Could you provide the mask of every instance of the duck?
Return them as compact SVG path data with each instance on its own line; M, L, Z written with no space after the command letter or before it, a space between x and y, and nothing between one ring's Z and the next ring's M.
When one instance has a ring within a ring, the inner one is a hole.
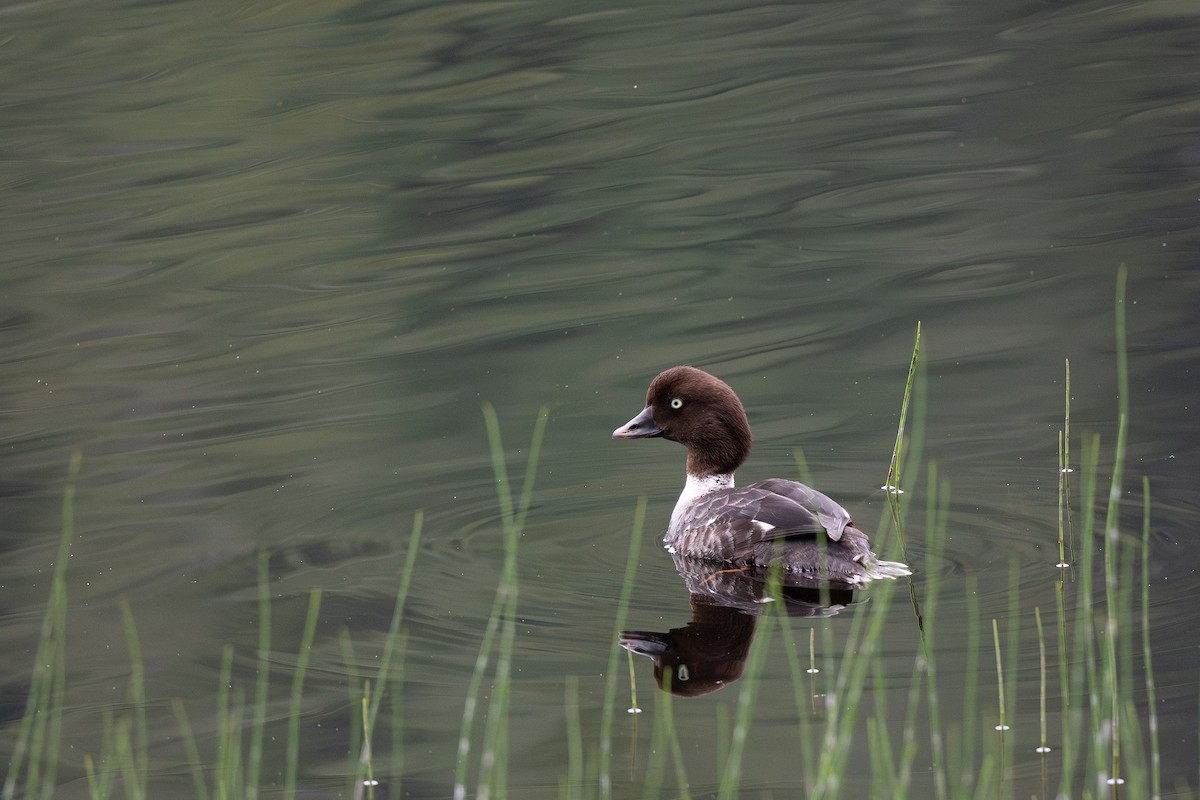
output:
M726 382L693 366L676 366L659 373L649 385L644 409L611 434L616 439L662 438L682 444L687 451L685 484L672 513L663 543L668 552L715 563L726 569L762 570L777 560L789 576L857 588L877 579L893 579L913 574L907 564L879 559L871 548L867 533L855 525L848 511L825 494L796 481L772 477L740 488L735 483L735 472L747 460L752 444L751 429L742 401Z

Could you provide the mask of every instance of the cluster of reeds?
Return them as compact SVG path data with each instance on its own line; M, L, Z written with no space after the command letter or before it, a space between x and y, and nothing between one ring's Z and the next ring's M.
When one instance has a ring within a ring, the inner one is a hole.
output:
M1126 785L1138 796L1161 796L1148 611L1149 483L1142 480L1142 532L1137 548L1118 530L1128 413L1124 307L1125 269L1120 270L1116 307L1119 419L1107 504L1098 500L1100 438L1085 438L1080 459L1080 531L1072 536L1069 362L1063 432L1059 436L1060 502L1054 633L1047 641L1041 608L1024 608L1019 595L1019 569L1013 564L1004 626L980 608L972 575L960 585L967 621L962 713L951 719L943 710L937 660L939 616L946 592L941 575L951 486L932 464L925 469L925 564L908 586L908 609L891 602L900 584L884 583L840 625L840 648L830 624L808 629L807 658L781 602L766 605L731 707L721 709L719 798L735 798L742 791L744 755L755 725L757 702L770 652L781 647L795 701L796 749L806 796L820 798L846 795L852 746L865 735L871 764L853 767L878 797L928 796L930 790L917 783L917 757L935 798L1014 796L1016 770L1031 757L1015 750L1018 737L1010 724L1016 703L1033 701L1017 693L1022 620L1033 619L1038 646L1040 796L1115 798ZM465 693L453 780L454 798L509 796L508 726L518 606L518 543L528 514L547 413L537 416L520 489L513 492L496 412L484 407L504 540L503 568ZM281 782L263 779L271 646L271 607L266 554L259 561L259 642L252 697L233 680L233 648L224 648L217 694L217 734L204 753L181 701L171 702L198 799L255 797L268 787L294 798L299 780L300 728L305 677L321 604L321 591L313 590L290 687L286 740ZM0 798L52 797L57 782L65 687L66 568L74 529L74 484L81 460L72 459L63 504L62 535L28 697ZM613 797L613 734L618 721L637 726L638 705L632 659L628 663L632 707L618 710L624 689L617 635L623 629L635 578L646 507L642 498L634 513L628 558L617 606L598 731L584 731L577 679L566 676L563 687L566 758L559 787L562 798ZM378 669L371 677L349 672L352 715L348 796L373 798L380 783L373 746L385 696L391 702L387 794L398 797L402 786L404 611L421 537L422 515L416 514ZM106 711L103 740L85 762L91 798L149 797L148 708L138 635L129 606L121 605L132 671L122 712ZM918 328L886 488L891 512L880 525L877 542L904 556L904 525L920 466L925 391ZM690 797L687 760L680 744L670 692L656 692L640 795ZM920 632L902 727L887 727L888 690L878 650L886 625L913 624ZM985 628L991 629L997 699L994 710L980 698L988 668L979 662ZM1139 708L1131 683L1140 670L1146 702ZM352 639L342 636L347 665L355 663ZM1103 564L1096 564L1096 544L1102 544ZM910 398L915 420L909 431Z

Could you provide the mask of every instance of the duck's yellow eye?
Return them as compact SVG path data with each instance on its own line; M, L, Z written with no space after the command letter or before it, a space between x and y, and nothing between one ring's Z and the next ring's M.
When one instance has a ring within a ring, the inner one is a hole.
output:
M681 398L675 398L670 401L671 408L677 410L683 407L684 403Z

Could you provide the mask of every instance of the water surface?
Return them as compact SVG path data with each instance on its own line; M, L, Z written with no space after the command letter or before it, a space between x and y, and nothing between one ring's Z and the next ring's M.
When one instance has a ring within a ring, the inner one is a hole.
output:
M367 671L385 630L415 511L425 511L425 531L406 626L404 762L378 768L413 797L449 796L462 707L503 556L498 511L480 404L495 405L517 470L538 408L551 409L533 506L520 551L520 604L508 777L513 795L554 798L566 770L563 681L577 675L585 739L593 746L634 505L647 496L649 534L663 529L682 479L682 451L672 444L611 442L609 432L640 409L646 384L662 367L693 362L732 383L748 405L757 443L742 480L796 475L800 447L817 483L871 529L887 514L882 492L914 331L921 321L927 384L924 459L950 481L949 537L941 563L924 563L922 475L908 541L918 594L933 574L942 580L939 681L950 716L964 699L970 585L982 619L1019 632L1013 793L1041 793L1036 745L1036 651L1032 609L1055 607L1057 430L1062 426L1064 359L1071 359L1073 453L1099 432L1107 477L1117 424L1113 297L1118 264L1129 266L1130 488L1149 475L1154 499L1150 617L1158 683L1164 785L1196 781L1196 633L1190 587L1197 559L1198 236L1197 19L1190 5L857 3L713 4L678 6L344 3L323 6L147 3L30 3L8 9L3 40L5 264L0 310L4 380L0 743L15 738L60 529L58 510L69 453L84 453L70 578L68 719L61 794L83 796L83 754L99 752L102 708L124 702L129 665L118 602L127 599L138 623L155 711L152 786L188 785L168 700L183 697L207 746L223 645L249 687L256 639L255 554L271 553L277 687L289 681L310 590L325 598L305 704L302 785L321 790L346 786L350 677L338 636L345 629ZM777 641L760 687L743 796L778 796L805 784L795 767L790 679ZM688 594L669 557L646 536L628 624L663 631L689 619ZM737 699L729 690L673 708L693 793L715 787L721 723ZM885 632L880 668L897 737L919 639L909 623ZM642 796L652 720L617 720L616 796ZM812 625L841 641L855 608L826 620L791 622L798 642ZM994 687L986 636L975 680ZM1128 535L1140 530L1137 490L1125 508ZM921 751L914 784L927 790L928 752ZM997 722L981 698L978 738Z

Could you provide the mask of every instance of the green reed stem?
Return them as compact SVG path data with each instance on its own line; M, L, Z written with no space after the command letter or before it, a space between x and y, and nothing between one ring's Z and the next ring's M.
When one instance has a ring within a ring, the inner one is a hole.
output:
M136 741L136 746L132 752L134 772L138 777L133 785L126 784L127 795L136 800L146 797L146 779L149 768L144 667L139 639L132 613L128 600L123 598L119 604L130 660L129 698L133 708L134 718L132 725L132 733Z
M1063 505L1066 515L1066 537L1070 553L1071 562L1063 558L1059 562L1071 563L1075 558L1075 542L1073 531L1072 509L1070 496L1072 471L1071 464L1070 411L1071 398L1070 381L1070 360L1065 358L1064 424L1063 433Z
M638 700L636 686L636 672L633 655L632 651L626 650L627 659L626 657L630 687L630 692L631 704L628 712L632 714L640 713L641 709Z
M903 560L907 563L907 552L903 533L901 509L899 498L903 463L904 436L911 396L919 360L921 336L921 327L918 321L915 335L913 351L907 375L893 451L885 484L885 489L892 512Z
M134 723L130 717L122 717L117 724L115 753L118 766L127 797L134 797L138 796L140 781L136 764L137 757L134 751L135 746L133 742L135 735L133 731Z
M814 483L811 471L808 465L803 449L798 446L793 454L797 469L801 482L810 485Z
M289 800L294 799L298 770L301 707L303 696L303 686L310 657L321 603L322 591L318 588L311 591L309 599L308 611L292 683L288 722L284 795Z
M921 661L925 672L931 754L935 769L934 773L935 795L939 800L945 800L949 791L946 774L946 751L943 736L939 695L937 688L936 659L932 656L936 651L937 616L940 584L939 577L947 532L950 489L948 481L939 482L936 465L929 464L927 482L929 489L926 512L927 548L925 563L926 590L923 605L923 648Z
M418 510L415 514L406 550L406 556L395 597L389 628L385 637L375 681L376 689L369 705L363 707L368 716L363 720L362 729L373 736L385 687L400 685L391 674L393 661L402 669L405 638L400 631L407 598L419 552L423 523L423 511ZM355 770L355 792L360 791L365 774L361 770L364 761L360 753L359 763L361 768ZM394 708L399 709L400 699L393 691L392 700ZM365 740L360 747L366 746Z
M514 574L512 575L506 601L502 610L502 624L498 646L494 683L485 724L477 795L478 800L488 800L493 792L499 797L503 797L506 791L507 739L507 725L511 691L511 666L515 637L518 591Z
M893 756L886 731L875 715L867 718L867 735L870 758L871 797L892 797L891 789L898 782L892 771Z
M1040 608L1035 606L1035 619L1039 648L1039 675L1040 679L1039 688L1040 753L1047 753L1047 716L1046 705L1047 683L1047 661L1044 631Z
M1081 476L1082 480L1080 505L1082 513L1080 541L1088 544L1080 548L1080 565L1074 607L1081 610L1076 616L1075 633L1071 651L1070 685L1078 690L1086 688L1088 716L1091 731L1077 743L1075 736L1084 731L1085 720L1082 708L1072 706L1064 729L1063 752L1063 771L1060 794L1070 796L1077 791L1072 781L1079 757L1088 742L1092 747L1092 764L1104 763L1100 680L1096 668L1096 635L1093 611L1094 531L1100 438L1097 433L1085 439L1081 454Z
M538 459L549 411L543 406L535 422L522 489L517 503L513 500L498 417L493 406L485 402L483 409L504 537L504 564L466 696L456 759L454 797L458 800L465 798L471 735L482 684L494 643L499 635L496 679L488 720L484 733L480 775L480 792L485 796L494 788L503 796L506 779L506 726L517 603L517 548L531 500Z
M219 673L217 697L217 762L215 768L215 779L216 796L218 800L227 800L238 795L238 789L234 785L233 763L236 746L231 718L232 714L230 696L231 692L233 649L229 644L222 649L222 657Z
M997 619L993 617L992 624L998 692L999 722L998 730L1002 733L1007 729L1005 718L1006 710L1004 676Z
M1067 567L1064 538L1064 516L1065 488L1066 471L1064 453L1064 435L1061 429L1058 433L1058 544L1059 561L1057 567L1063 570Z
M1143 520L1141 558L1141 604L1142 650L1147 695L1151 766L1150 770L1151 788L1151 797L1157 800L1161 795L1161 781L1156 690L1151 655L1149 605L1149 557L1151 507L1149 478L1144 475L1142 480L1143 500Z
M789 669L797 715L797 722L799 742L800 774L806 776L814 775L814 766L811 717L816 711L814 706L816 691L815 684L818 671L815 664L815 628L808 627L808 668L806 674L801 664L799 652L791 625L783 624L781 628L785 643L784 653ZM719 754L718 759L723 762L723 757L727 754Z
M209 792L201 764L201 759L194 734L183 702L178 698L173 698L171 703L183 743L193 784L196 800L208 800Z
M1106 546L1104 552L1106 604L1107 608L1105 661L1106 683L1109 694L1112 746L1112 781L1120 782L1120 741L1119 686L1117 662L1118 606L1119 507L1122 490L1123 467L1127 440L1127 424L1129 411L1125 309L1126 271L1123 264L1118 273L1115 316L1119 422L1105 526Z
M621 591L618 600L613 636L605 678L605 692L602 706L599 748L599 786L601 798L610 798L612 794L612 779L611 775L613 719L616 705L618 662L620 652L619 637L625 626L636 573L643 534L647 504L646 497L639 497L635 510Z
M24 795L28 797L47 796L52 793L57 771L65 680L65 631L67 607L66 573L74 534L74 510L77 480L82 462L82 452L74 451L70 458L62 505L62 531L51 580L50 600L43 618L28 695L0 797L9 800L15 796L22 772L26 775Z
M1061 574L1055 584L1056 622L1058 641L1057 655L1059 678L1061 733L1060 749L1063 755L1061 759L1064 781L1073 764L1075 754L1074 739L1074 727L1071 721L1073 713L1070 698L1070 676L1069 655L1067 647L1067 631L1065 585L1064 578Z
M404 717L402 699L405 682L403 653L407 645L407 638L401 637L397 646L401 656L398 660L399 667L391 677L390 731L391 735L391 771L396 776L389 784L388 800L398 800L405 789L401 777L405 771L404 746Z
M642 777L642 799L647 800L655 800L663 796L663 790L666 759L669 746L667 742L668 730L668 712L661 711L665 705L673 703L674 698L670 688L675 682L674 668L669 666L664 669L662 677L662 691L655 693L655 709L653 727L650 739L649 757Z
M917 750L917 714L924 684L923 674L927 674L929 665L926 661L924 654L920 653L915 657L913 675L910 681L907 699L907 710L902 733L903 748L895 782L889 793L894 798L905 798L911 789L913 765ZM878 658L874 660L877 677L877 685L875 691L879 720L886 720L886 684L883 673L884 659Z
M371 684L368 679L363 685L362 697L360 703L360 717L362 728L361 733L362 739L358 763L363 773L363 778L356 782L355 791L355 798L365 796L373 800L375 782L373 776L372 730L367 723L370 718L370 708L372 701Z
M566 719L566 731L568 756L565 798L575 799L582 796L584 760L579 703L578 678L572 674L565 678L564 695L564 708Z
M979 579L973 574L967 574L965 582L965 599L967 626L964 673L963 719L961 751L963 755L958 776L958 790L951 796L963 796L969 789L975 773L973 767L977 732L980 727L977 706L979 691L981 647L982 638L981 625L982 616L977 588Z
M722 800L739 797L743 758L759 683L766 654L769 649L777 619L785 604L780 598L781 561L774 557L768 572L767 583L763 594L764 598L776 598L777 602L770 602L765 604L747 655L732 732L729 753L722 766L717 797Z
M871 604L866 613L854 615L843 653L843 665L837 672L833 690L826 695L826 717L822 743L818 750L818 761L812 797L840 796L859 706L866 683L866 671L875 657L888 616L893 590L893 586L881 586L873 591ZM830 662L829 675L835 673Z
M269 569L269 555L265 549L259 552L257 562L257 578L259 622L253 719L250 731L250 738L245 789L248 800L254 800L258 797L266 722L269 685L271 652L271 599Z
M682 800L691 800L685 764L673 713L675 698L671 692L663 692L660 708L662 713L668 746L675 774L677 796Z

